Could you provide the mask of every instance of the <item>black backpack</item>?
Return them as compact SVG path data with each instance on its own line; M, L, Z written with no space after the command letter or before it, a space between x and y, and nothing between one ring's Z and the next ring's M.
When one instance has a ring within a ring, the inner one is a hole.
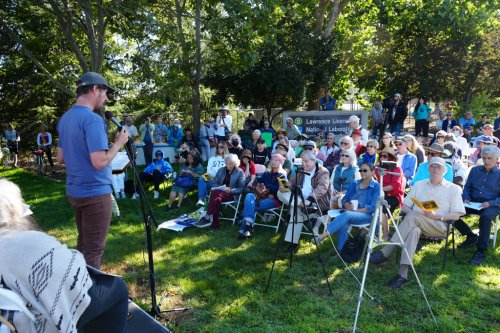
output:
M346 263L353 263L359 261L360 259L366 242L365 237L357 236L348 239L346 243L340 252L340 255Z

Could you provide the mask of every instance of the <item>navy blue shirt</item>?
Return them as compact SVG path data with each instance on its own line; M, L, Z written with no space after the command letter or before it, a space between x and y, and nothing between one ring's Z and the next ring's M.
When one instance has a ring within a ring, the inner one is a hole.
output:
M473 202L488 202L490 206L500 206L500 169L494 168L488 172L484 166L476 166L471 169L464 187L462 196L464 200L469 200Z

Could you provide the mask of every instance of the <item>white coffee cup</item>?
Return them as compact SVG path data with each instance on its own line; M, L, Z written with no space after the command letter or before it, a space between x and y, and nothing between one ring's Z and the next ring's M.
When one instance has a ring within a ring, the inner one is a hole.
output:
M358 210L358 204L359 204L358 200L351 200L351 202L353 206L353 210L356 211Z

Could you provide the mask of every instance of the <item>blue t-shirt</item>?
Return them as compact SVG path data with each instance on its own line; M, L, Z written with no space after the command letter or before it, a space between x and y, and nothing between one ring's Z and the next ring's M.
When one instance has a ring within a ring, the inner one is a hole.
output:
M67 178L67 187L66 192L68 196L78 198L86 198L111 193L111 167L109 164L101 170L96 169L92 164L90 154L97 151L108 150L108 139L104 119L87 107L74 105L68 111L64 113L59 122L57 128L59 135L59 147L62 148L66 168Z

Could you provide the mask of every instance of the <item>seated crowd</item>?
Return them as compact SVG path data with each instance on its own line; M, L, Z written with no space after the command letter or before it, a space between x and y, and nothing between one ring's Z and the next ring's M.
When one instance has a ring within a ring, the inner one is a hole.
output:
M194 225L201 228L220 229L221 208L225 202L239 202L240 239L253 237L258 213L285 207L284 219L287 223L285 241L289 244L287 251L297 251L304 228L313 235L312 242L318 244L327 237L337 234L338 251L342 249L346 242L350 226L371 225L378 195L383 192L388 205L384 207L381 215L383 239L397 241L388 224L388 216L400 211L404 218L400 228L408 256L402 256L399 274L389 284L397 288L407 281L408 261L412 260L420 235L444 236L447 221L455 221L455 227L467 238L460 248L477 244L477 251L471 262L480 265L484 259L492 224L500 211L500 190L498 162L499 150L488 123L482 123L481 134L476 140L476 149L470 148L469 143L472 131L468 118L456 122L448 111L438 120L437 129L429 143L408 133L402 136L387 132L377 112L381 105L371 112L377 129L371 133L360 125L360 119L353 115L348 120L350 135L345 135L336 143L335 135L322 128L318 136L309 137L301 132L290 117L285 120L285 129L275 130L265 116L259 124L252 113L246 120L242 130L234 131L230 110L224 106L215 117L206 117L199 131L199 138L195 138L189 129L183 129L177 121L168 128L157 118L150 134L141 132L140 137L175 144L179 152L175 162L179 164L179 173L173 183L166 210L174 209L175 198L179 198L177 208L181 207L184 197L192 190L198 189L198 206L206 205L206 214ZM158 150L155 154L156 159L149 164L141 175L141 181L151 181L154 185L154 199L158 198L159 185L173 169ZM414 112L419 128L424 134L430 131L428 121L430 109L422 98ZM467 214L478 214L480 218L479 236L459 217ZM432 213L420 210L412 201L411 197L420 201L435 200L440 207ZM380 263L388 258L394 246L387 246L373 256L373 262ZM298 187L302 195L297 200L296 218L291 214L295 209L290 190ZM475 211L463 205L469 202L479 202L483 209ZM323 218L307 221L309 211L318 213ZM401 124L393 123L392 128L399 134L404 130ZM334 218L329 218L327 212L333 209L341 210ZM392 165L390 170L379 171L381 166ZM383 188L379 187L383 177Z

